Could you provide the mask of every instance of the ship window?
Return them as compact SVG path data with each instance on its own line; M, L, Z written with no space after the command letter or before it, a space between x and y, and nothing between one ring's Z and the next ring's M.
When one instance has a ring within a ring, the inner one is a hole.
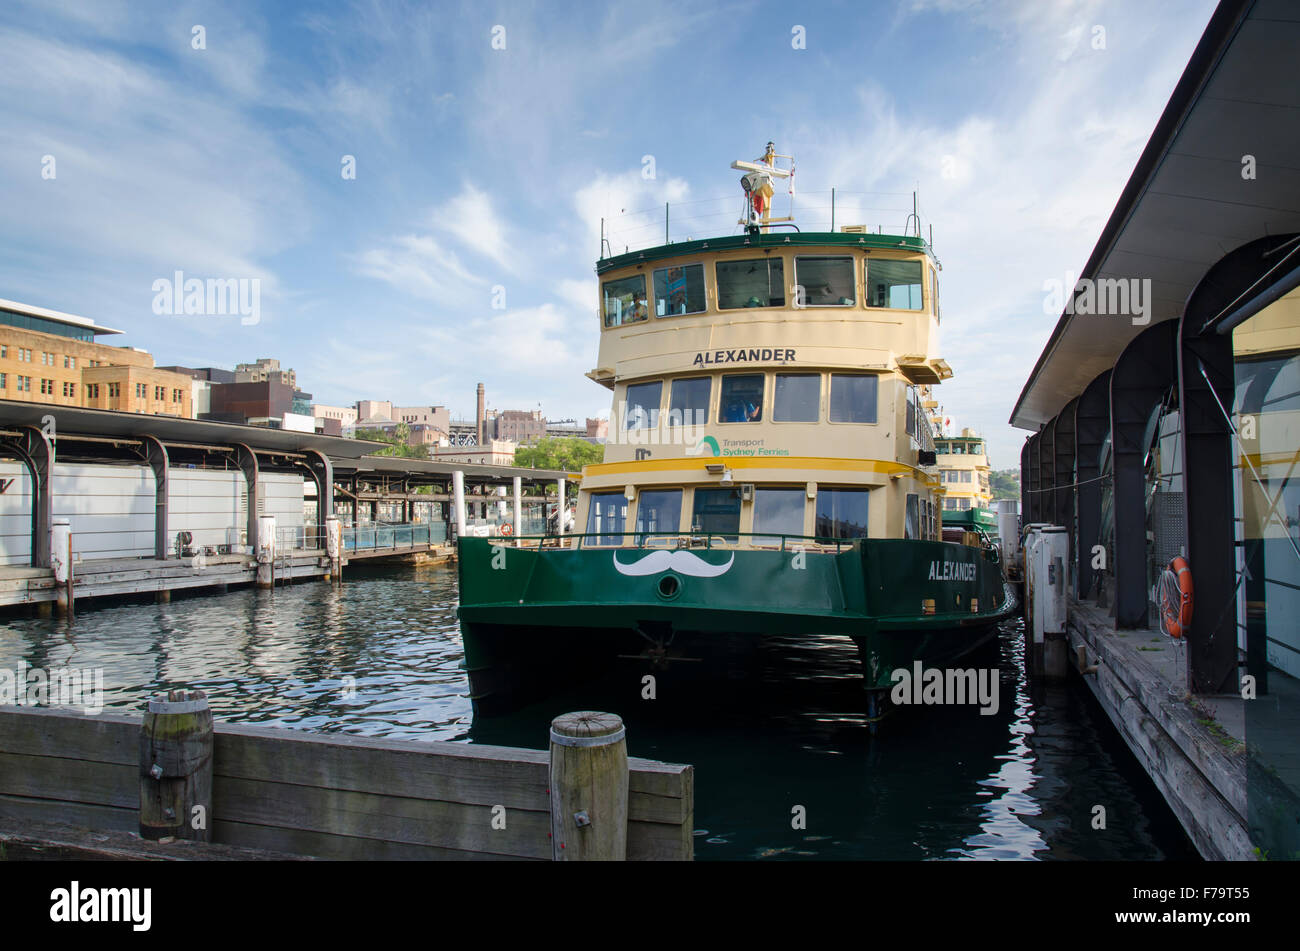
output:
M687 425L703 426L707 424L708 407L712 379L706 377L673 380L671 385L670 406L668 416L668 426Z
M815 535L819 538L867 538L868 494L867 489L825 488L819 487L816 502Z
M669 490L643 490L638 495L636 525L636 533L675 533L679 531L682 496L682 489ZM638 544L644 543L644 535L639 535Z
M775 376L773 420L785 422L817 422L819 418L820 386L820 376L815 374L779 374Z
M877 376L871 375L831 374L830 417L831 422L872 423L877 422Z
M648 306L646 302L645 281L644 275L634 275L629 277L605 282L603 288L605 326L610 327L648 319Z
M692 522L692 531L724 536L728 542L737 542L738 536L741 504L740 491L734 488L723 489L698 489L694 491Z
M772 532L782 535L803 536L803 531L806 487L794 488L775 488L759 489L755 494L753 525L753 533ZM780 545L781 537L754 537L755 544Z
M658 269L653 272L653 283L655 299L655 312L658 317L705 312L706 306L703 264L691 264Z
M913 310L922 310L922 262L880 259L866 261L867 305L873 307Z
M760 374L722 376L719 415L719 422L729 423L761 421L762 411L764 391L764 376Z
M662 393L662 381L630 385L626 387L625 429L630 430L657 427Z
M905 521L905 538L910 539L920 538L920 502L918 494L908 494L906 498Z
M856 299L853 261L852 257L814 257L798 256L796 260L797 300L806 306L852 306Z
M718 305L720 309L785 306L783 263L779 257L717 262L715 268L718 296Z
M627 510L627 501L622 491L617 492L596 493L591 496L587 530L588 535L598 536L586 540L586 544L603 545L617 545L622 543L621 533L625 530Z

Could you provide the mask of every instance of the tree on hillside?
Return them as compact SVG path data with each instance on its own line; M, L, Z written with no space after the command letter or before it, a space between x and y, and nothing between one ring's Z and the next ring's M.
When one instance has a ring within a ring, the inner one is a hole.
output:
M990 473L990 486L994 499L1012 498L1019 499L1021 492L1019 471L1014 469L994 471Z
M536 445L520 447L515 452L514 465L518 467L547 469L580 472L583 466L600 463L603 459L604 447L576 437L544 437Z
M384 448L373 451L373 455L423 459L429 459L429 447L425 445L411 446L406 441L410 433L409 425L402 423L396 427L395 433L391 435L379 428L357 428L354 432L354 438L388 444Z

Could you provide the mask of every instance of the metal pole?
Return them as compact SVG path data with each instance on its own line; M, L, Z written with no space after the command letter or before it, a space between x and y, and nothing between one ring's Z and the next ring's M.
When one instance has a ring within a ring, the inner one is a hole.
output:
M513 505L514 509L513 526L513 530L515 538L519 538L522 533L522 477L518 476L513 476Z
M466 528L464 485L464 472L456 469L453 473L453 502L458 539L464 536Z
M560 478L557 483L557 535L563 536L565 533L564 519L566 506L565 494L566 496L566 479Z
M669 204L667 201L665 204L665 244L669 244Z
M835 188L831 188L831 225L830 229L833 234L835 230Z

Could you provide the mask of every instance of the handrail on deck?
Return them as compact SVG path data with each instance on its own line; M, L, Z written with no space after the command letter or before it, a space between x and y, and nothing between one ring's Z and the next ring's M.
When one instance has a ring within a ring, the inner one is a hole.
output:
M723 533L696 531L655 532L632 531L628 532L601 532L510 536L490 538L492 545L503 545L513 547L530 547L521 543L537 541L536 550L547 548L609 548L622 547L645 548L704 548L709 551L715 546L738 545L741 539L779 539L779 546L764 545L763 548L777 547L779 551L796 550L793 546L799 543L820 548L834 546L836 553L843 549L852 548L857 539L769 532L731 532ZM585 539L598 539L595 545L581 544ZM606 539L620 539L617 543L603 541ZM570 540L579 544L570 545Z

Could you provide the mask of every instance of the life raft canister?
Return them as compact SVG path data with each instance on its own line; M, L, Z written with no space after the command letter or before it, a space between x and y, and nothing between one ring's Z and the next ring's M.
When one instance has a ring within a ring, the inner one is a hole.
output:
M1175 639L1184 637L1189 629L1192 617L1193 603L1193 585L1191 571L1185 559L1177 555L1170 563L1162 576L1161 593L1161 627L1163 632Z

